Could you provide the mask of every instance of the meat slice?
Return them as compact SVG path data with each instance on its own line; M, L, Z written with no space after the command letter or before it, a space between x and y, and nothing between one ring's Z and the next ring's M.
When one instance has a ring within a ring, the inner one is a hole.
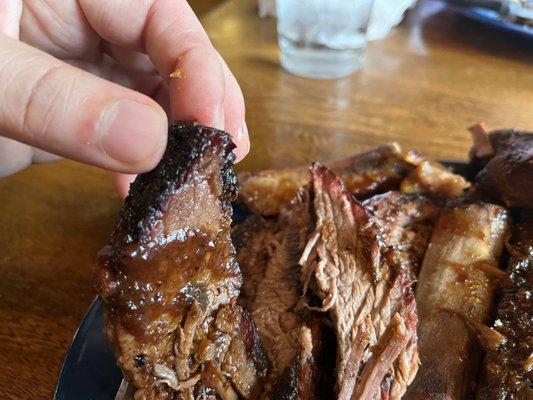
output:
M257 332L249 315L236 302L242 278L230 238L231 210L230 201L236 197L236 181L232 169L234 147L226 133L209 128L176 123L170 126L167 149L159 165L152 171L138 176L131 188L109 243L100 253L97 265L95 285L104 303L106 335L126 378L137 388L136 399L201 399L218 397L225 400L241 398L252 399L258 396L267 364Z
M397 188L400 182L414 167L404 159L401 149L397 143L390 143L347 158L325 164L342 179L347 189L359 198L365 198L376 193L380 193ZM239 175L240 187L239 199L253 212L259 215L268 216L277 215L283 207L289 203L296 194L299 188L309 183L309 173L307 167L277 170L268 170L253 174L243 174Z
M394 191L372 197L362 204L374 214L382 228L383 243L388 247L384 254L389 264L394 265L399 269L406 271L413 277L417 277L429 241L434 224L441 208L432 200L420 195L407 195Z
M437 162L426 160L416 154L411 152L406 157L412 164L416 166L401 183L400 190L402 193L413 194L422 194L436 198L444 199L460 197L466 189L470 187L470 183L462 176L454 173L443 165Z
M405 399L466 399L471 393L481 354L474 333L468 325L479 323L485 324L489 321L495 287L495 277L501 277L498 263L507 231L508 219L507 212L501 207L489 204L468 204L454 206L443 210L437 221L420 271L416 293L419 321L418 331L421 368L406 395Z
M496 339L490 341L487 350L481 382L477 394L477 400L510 400L533 399L533 247L533 212L529 211L523 215L522 220L513 229L512 243L510 247L511 257L508 270L510 278L505 287L503 296L497 308L496 317L492 330L487 333Z
M281 239L282 231L277 218L266 219L252 214L243 221L233 225L231 234L233 243L236 249L237 257L243 276L243 283L238 301L243 307L249 309L255 301L258 285L263 279L267 265Z
M300 328L298 337L299 347L295 359L292 364L285 368L282 374L271 384L269 389L265 394L265 399L274 400L330 400L334 399L332 371L334 367L334 358L330 357L334 354L335 337L330 336L332 332L318 318L310 316Z
M400 398L415 375L418 367L418 355L416 343L416 310L408 274L403 270L390 266L382 255L384 248L382 242L382 233L377 221L368 209L354 201L339 179L325 167L316 164L311 167L312 181L313 211L316 224L300 260L303 270L304 291L307 305L310 309L330 316L337 341L336 382L338 398L343 400L358 399Z
M330 329L304 307L301 301L302 290L301 271L298 261L313 224L310 212L310 202L308 188L303 188L295 198L285 206L278 217L266 219L252 214L244 221L233 226L232 235L245 281L239 300L239 304L245 304L252 310L261 335L264 339L268 357L271 361L272 369L265 386L263 399L282 400L295 399L305 400L333 398L330 390L333 386L331 382L334 360L331 356L334 352L335 339Z
M509 207L518 207L533 208L533 186L530 179L533 175L533 132L523 132L515 130L503 130L491 132L486 138L482 129L478 127L472 130L475 145L471 151L472 165L480 170L475 178L476 190L483 198L499 202Z
M255 300L250 308L271 363L269 382L276 382L286 369L291 367L297 358L300 342L300 332L303 322L303 315L304 309L300 301L302 292L301 277L301 268L297 263L305 245L308 235L312 228L312 221L309 209L310 202L306 191L302 190L299 194L282 213L279 218L279 225L282 230L278 237L279 241L271 243L271 256L266 266L262 279L257 286ZM266 393L271 389L267 384Z

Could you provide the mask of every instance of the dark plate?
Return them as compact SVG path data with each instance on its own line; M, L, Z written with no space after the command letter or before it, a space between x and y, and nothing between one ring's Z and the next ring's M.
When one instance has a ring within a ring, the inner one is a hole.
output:
M468 18L476 21L506 33L517 35L525 39L533 40L533 27L524 24L508 21L502 18L498 12L487 8L477 7L469 7L449 6L452 10Z
M53 400L114 400L123 375L116 364L115 357L107 345L103 332L103 321L102 302L97 298L92 304L83 319L64 360ZM467 175L467 165L462 163L444 162L458 174ZM244 210L235 205L233 219L240 222L246 215Z

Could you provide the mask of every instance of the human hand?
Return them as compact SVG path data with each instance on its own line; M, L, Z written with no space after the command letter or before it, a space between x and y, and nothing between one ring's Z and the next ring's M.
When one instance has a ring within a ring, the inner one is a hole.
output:
M119 172L116 182L120 193L125 196L134 173L148 171L155 166L164 152L168 123L166 110L172 120L194 121L228 131L236 145L237 159L241 159L249 151L249 144L242 93L233 75L211 44L201 25L185 0L0 0L0 149L0 178L24 168L33 162L45 162L62 156Z

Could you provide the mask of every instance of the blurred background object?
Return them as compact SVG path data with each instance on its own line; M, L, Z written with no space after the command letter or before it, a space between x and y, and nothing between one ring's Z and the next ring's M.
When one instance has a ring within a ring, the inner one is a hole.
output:
M405 11L416 3L416 0L375 0L371 18L367 34L367 40L376 40L385 37L393 27L399 24L403 19Z
M443 0L450 10L452 10L470 19L507 33L524 38L528 40L533 40L533 0Z
M276 15L276 0L260 0L258 1L259 11L259 16L262 17L270 17L268 16L275 17Z
M375 0L369 26L368 25L367 38L369 40L375 40L380 39L386 36L390 29L400 23L403 18L405 11L410 7L414 6L417 0ZM276 17L276 0L258 0L259 17Z
M366 34L372 11L374 0L307 0L303 7L301 0L277 0L277 26L281 65L290 72L302 76L316 78L336 78L348 75L359 69L363 64L366 45Z
M226 0L204 0L198 1L192 0L194 1L188 1L189 4L193 10L196 14L196 15L200 16L206 13L224 2Z

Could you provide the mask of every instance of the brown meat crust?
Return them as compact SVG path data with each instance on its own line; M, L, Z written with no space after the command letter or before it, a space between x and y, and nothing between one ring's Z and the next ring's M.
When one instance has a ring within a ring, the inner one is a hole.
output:
M435 221L441 208L436 202L422 195L401 194L400 192L393 191L384 194L373 196L362 204L378 219L382 229L383 241L387 249L384 255L390 264L409 273L412 278L417 277L427 248Z

